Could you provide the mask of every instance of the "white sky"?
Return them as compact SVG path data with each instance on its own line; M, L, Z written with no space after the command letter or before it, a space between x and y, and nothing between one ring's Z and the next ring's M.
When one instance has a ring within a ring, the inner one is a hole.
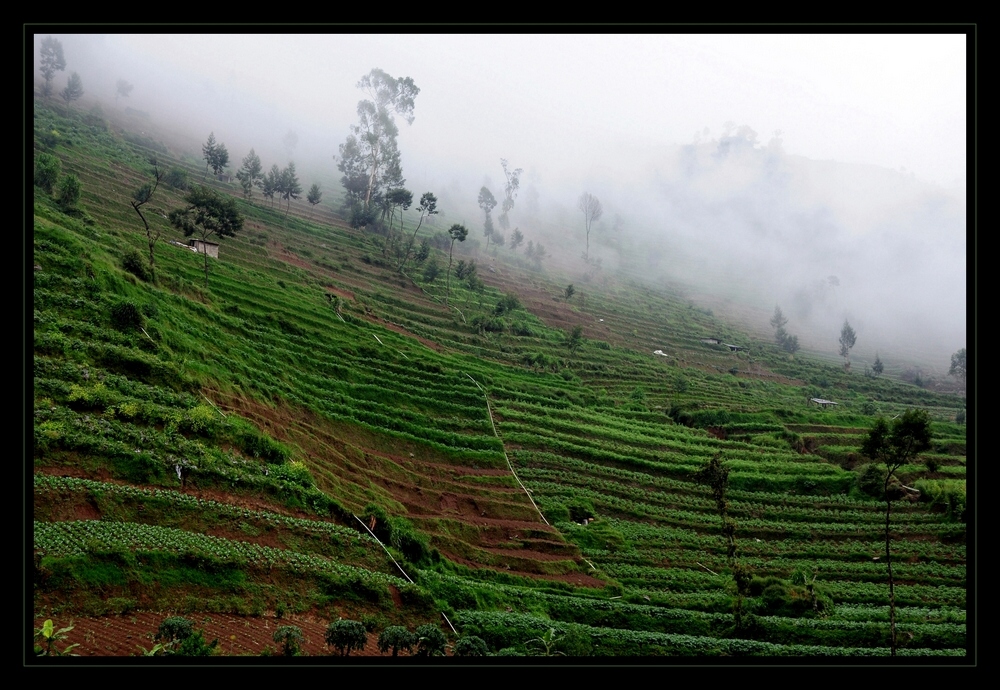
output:
M414 157L434 151L491 161L500 156L538 166L586 160L586 151L594 142L603 147L619 141L639 141L654 145L691 143L695 132L710 127L710 137L718 137L726 120L751 126L764 144L779 129L787 152L812 158L872 164L915 173L918 178L950 186L966 175L966 40L964 35L763 35L532 34L524 35L196 35L107 36L102 45L136 52L131 64L139 68L144 58L185 70L195 83L246 93L312 124L329 127L342 140L361 96L353 84L375 66L394 76L411 76L419 88L413 127L402 126L401 151ZM130 76L139 97L143 74Z

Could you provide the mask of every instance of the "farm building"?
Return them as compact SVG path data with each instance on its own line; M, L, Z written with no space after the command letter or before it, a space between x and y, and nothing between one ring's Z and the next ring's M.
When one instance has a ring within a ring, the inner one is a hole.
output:
M219 258L219 244L212 242L194 238L189 240L189 244L195 252L208 254L208 256L215 258Z

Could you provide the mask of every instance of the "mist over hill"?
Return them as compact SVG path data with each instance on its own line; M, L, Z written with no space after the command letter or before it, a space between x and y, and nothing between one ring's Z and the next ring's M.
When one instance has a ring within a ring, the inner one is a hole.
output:
M659 63L649 55L629 66L628 88L593 70L595 56L562 37L552 41L574 52L526 62L497 50L504 37L490 37L472 53L460 51L475 37L428 37L406 63L396 47L414 45L414 37L63 35L71 68L83 76L87 101L119 114L129 109L198 159L198 144L211 132L229 147L233 171L252 147L268 165L293 160L305 180L321 182L330 203L342 193L335 155L356 118L357 79L378 64L397 76L412 75L419 89L414 124L400 127L399 140L405 184L417 195L432 190L440 197L438 226L463 222L470 230L469 252L482 240L482 213L475 201L482 185L502 194L501 157L524 171L510 221L529 240L544 243L553 264L581 277L591 272L583 262L584 222L576 201L585 190L600 198L604 210L591 235L592 254L606 274L618 271L651 283L673 282L744 308L744 324L766 337L770 312L780 304L806 349L835 353L837 336L845 318L858 330L857 357L870 362L876 352L943 374L950 354L966 344L967 224L964 178L952 176L948 187L927 177L941 143L929 140L913 122L888 135L885 106L872 105L871 130L856 132L856 144L877 152L892 144L907 152L900 161L923 155L920 177L902 167L858 162L864 156L841 143L852 112L830 105L828 126L808 142L792 108L802 97L793 89L769 94L787 107L781 127L798 132L762 134L775 122L772 111L752 109L753 96L741 91L732 111L708 109L739 68L743 79L761 77L750 65L742 69L678 36L663 36L662 49L677 50L683 61ZM681 98L682 91L659 92L647 81L668 67L698 82L697 98ZM468 82L471 66L499 55L509 55L488 70L487 98ZM571 102L574 66L588 65L587 94ZM137 84L129 98L115 99L115 80L125 75ZM819 67L805 89L827 94L839 82L822 83ZM939 111L937 125L951 127L964 141L964 121L945 120ZM843 145L844 158L820 159L815 154ZM507 36L509 42L542 51L542 44ZM659 100L669 94L671 107L654 116ZM618 46L618 37L599 36L596 43ZM679 134L690 122L698 122L694 137ZM373 49L364 55L349 51L360 44ZM546 98L563 99L555 109ZM812 119L821 118L811 102Z

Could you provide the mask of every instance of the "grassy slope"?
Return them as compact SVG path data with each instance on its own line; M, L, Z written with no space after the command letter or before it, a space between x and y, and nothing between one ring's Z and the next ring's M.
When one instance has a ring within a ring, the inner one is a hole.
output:
M34 207L34 323L35 613L66 616L131 610L263 612L284 606L326 617L369 615L413 625L446 614L462 631L482 635L494 649L522 645L554 626L568 652L599 654L857 654L886 646L884 566L878 562L881 507L855 490L859 437L871 422L864 403L890 416L912 405L932 411L936 445L902 476L942 504L900 503L894 509L897 598L913 654L964 649L965 567L964 525L956 519L964 492L965 452L965 430L952 422L963 401L886 378L870 380L801 354L791 359L671 292L620 274L587 282L570 301L561 296L567 277L538 272L509 254L475 291L453 277L448 308L443 277L431 283L396 273L374 239L339 226L326 201L317 209L293 206L287 219L264 202L239 202L248 222L239 237L225 240L205 288L200 257L165 242L181 239L161 215L181 205L182 192L161 185L149 208L160 232L155 285L121 269L126 249L145 251L145 237L127 198L148 176L149 151L96 116L38 105L34 131L84 184L80 211L68 214L37 188ZM820 620L794 605L803 590L786 584L784 597L759 597L755 640L732 640L728 569L713 502L690 475L717 452L731 467L730 513L736 521L740 556L760 577L789 578L798 571L834 604ZM142 329L115 326L109 314L124 299L144 312ZM410 585L353 516L362 514L418 584ZM498 318L494 309L503 291L516 293L522 306ZM186 167L195 181L202 170L161 149L159 165ZM699 342L707 334L748 346L749 354ZM837 411L810 408L810 397L837 399ZM585 338L576 348L567 345L567 332L579 324ZM316 521L357 535L324 536ZM583 527L568 518L592 512L598 519Z

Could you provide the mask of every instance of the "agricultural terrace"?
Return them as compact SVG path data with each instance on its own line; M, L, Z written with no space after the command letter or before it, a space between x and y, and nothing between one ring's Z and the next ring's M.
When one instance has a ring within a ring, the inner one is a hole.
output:
M389 626L437 625L450 639L478 635L492 654L847 657L889 655L889 612L884 555L885 504L865 489L866 467L859 445L876 416L923 408L932 416L932 446L896 474L911 491L893 505L891 531L900 656L966 656L966 441L963 399L885 377L870 379L802 351L792 357L689 300L678 286L649 284L626 272L596 276L570 300L562 294L568 277L510 256L472 282L452 278L447 306L445 280L384 261L380 235L346 226L333 191L316 208L298 200L288 214L259 198L246 201L235 184L207 180L216 191L234 199L246 225L223 242L205 287L202 257L168 243L184 239L165 217L183 204L184 190L161 182L147 209L157 232L155 281L139 270L149 251L142 226L128 201L157 165L199 181L203 167L194 142L164 142L97 113L37 102L33 126L36 154L51 154L82 183L82 199L70 210L37 186L34 190L32 248L33 606L36 620L78 621L76 654L109 654L95 622L194 614L271 629L282 615L313 621L363 620L372 639ZM750 569L749 624L734 630L735 586L715 500L693 475L715 456L729 468L728 505L740 565ZM424 225L434 259L448 263L440 229ZM217 653L259 653L259 647L240 647L217 627L225 637ZM747 347L743 352L700 342L706 333ZM809 405L813 396L839 401L833 410ZM314 633L307 649L324 653Z

